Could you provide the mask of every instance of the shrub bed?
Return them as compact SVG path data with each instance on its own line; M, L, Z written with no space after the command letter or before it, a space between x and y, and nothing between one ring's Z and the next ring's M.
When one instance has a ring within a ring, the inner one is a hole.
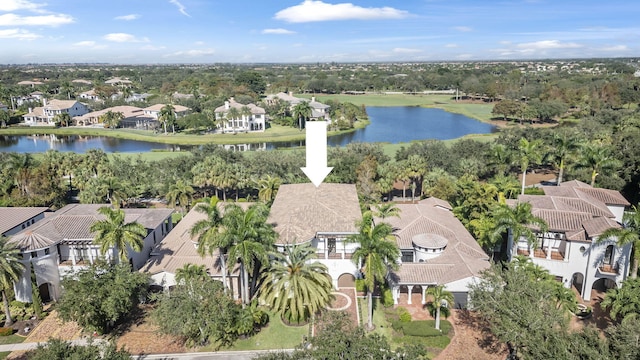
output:
M11 328L5 327L0 327L0 336L8 336L13 334L14 332L15 331Z

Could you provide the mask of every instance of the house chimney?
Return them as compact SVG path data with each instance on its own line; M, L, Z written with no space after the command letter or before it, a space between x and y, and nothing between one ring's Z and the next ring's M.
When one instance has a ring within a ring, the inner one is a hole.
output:
M229 101L225 101L225 108L226 110L230 109L230 105Z
M29 106L28 111L29 114L33 112L31 111L34 110L30 107Z
M42 98L43 106L47 106L47 99L44 97Z

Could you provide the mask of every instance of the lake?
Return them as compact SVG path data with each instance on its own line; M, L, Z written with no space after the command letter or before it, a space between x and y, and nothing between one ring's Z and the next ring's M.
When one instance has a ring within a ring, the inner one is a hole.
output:
M470 134L484 134L494 132L496 127L459 114L449 113L440 109L413 107L367 107L367 112L370 118L371 122L367 127L350 133L329 137L328 146L343 146L352 142L377 142L398 143L429 139L445 140L458 138ZM178 150L191 148L188 146L172 145L98 136L83 136L75 135L67 136L45 135L17 136L0 136L0 152L44 152L48 150L69 151L83 153L92 148L100 148L107 152L146 152L154 150ZM296 142L229 145L224 147L240 150L303 146L305 141Z

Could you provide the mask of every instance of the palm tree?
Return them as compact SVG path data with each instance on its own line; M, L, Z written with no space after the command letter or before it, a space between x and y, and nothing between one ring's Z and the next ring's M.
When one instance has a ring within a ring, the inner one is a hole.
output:
M275 176L267 175L266 176L256 181L255 181L258 191L258 199L266 203L270 203L274 200L280 185L281 185L282 181L279 177Z
M118 253L118 257L121 261L126 262L128 258L128 254L127 247L130 247L133 251L140 252L143 247L143 240L147 234L147 228L136 222L125 223L125 214L123 210L106 207L101 207L97 211L107 219L97 221L91 225L90 231L96 233L94 240L95 244L100 245L100 250L102 254L106 255L110 249Z
M68 99L70 100L71 98L71 93L73 92L74 88L72 84L68 81L63 81L60 86L59 91L66 94Z
M611 170L616 167L619 166L620 162L614 158L610 148L603 145L593 144L587 144L581 147L580 156L576 165L579 168L591 169L591 186L595 186L596 177L603 171L607 170Z
M454 297L452 293L444 289L444 285L439 285L435 286L427 287L426 294L427 296L432 298L431 306L434 311L435 309L435 328L440 331L440 319L441 311L445 311L445 316L446 318L449 311L449 306L454 303Z
M562 134L554 133L553 144L553 154L555 158L558 163L558 170L557 185L559 186L563 180L563 176L565 168L565 162L568 157L572 156L579 147L580 139L575 136L565 133Z
M235 107L231 107L228 111L226 115L226 117L232 128L234 133L236 132L236 122L239 117L240 119L241 114L239 110Z
M326 265L317 262L311 262L315 255L315 249L308 244L292 246L288 255L276 252L271 254L272 261L270 269L262 275L262 285L260 289L260 298L269 305L271 309L279 313L290 322L302 322L306 321L315 314L325 308L331 301L332 285Z
M427 163L421 156L417 155L410 155L407 159L405 164L406 168L407 176L411 179L412 183L411 187L412 191L412 202L415 198L415 189L418 187L422 188L421 184L423 176L426 172Z
M6 318L4 327L7 327L13 324L13 322L9 307L9 301L7 295L7 290L11 289L13 285L13 282L17 281L24 270L24 264L20 262L20 258L21 252L14 244L9 242L9 239L3 236L0 236L0 283L5 314Z
M226 258L228 249L230 245L228 237L223 237L221 232L222 218L218 205L219 199L215 196L210 198L208 202L204 202L197 204L195 210L206 215L206 219L202 219L193 224L190 230L191 237L197 237L198 241L197 250L199 254L203 257L207 255L212 256L217 252L222 274L223 288L226 294L228 285L227 282L227 269Z
M168 104L161 108L158 119L163 125L165 136L167 133L167 126L170 126L169 125L173 127L173 131L175 134L175 120L176 116L174 110L176 109L170 104Z
M122 91L122 99L125 101L133 95L133 89L130 87L123 87L121 91Z
M369 329L373 329L372 315L373 317L373 305L372 294L377 283L383 282L390 269L396 270L398 267L397 261L400 256L400 251L397 245L393 239L392 228L388 223L381 223L373 225L371 214L367 214L359 224L360 229L358 234L349 235L346 241L359 244L357 248L354 252L351 260L359 266L364 277L364 281L368 294L368 308L369 312L368 325Z
M604 231L598 238L597 242L601 242L612 238L616 238L617 245L621 247L631 243L633 247L633 260L629 275L632 278L637 278L637 274L640 261L640 209L634 205L632 211L626 212L623 217L624 228L610 228Z
M513 154L505 145L501 144L497 144L491 147L489 155L489 165L495 167L497 174L500 174L504 175L512 162L513 162Z
M611 319L619 320L623 320L628 317L640 313L640 299L638 295L640 292L640 279L635 278L625 280L620 288L613 288L608 290L604 299L600 305L604 308L609 309Z
M303 129L303 123L312 117L312 109L308 101L302 101L295 105L292 111L292 116L298 120L299 129Z
M176 269L175 277L176 283L181 284L188 284L194 282L203 282L210 279L210 278L204 265L199 265L188 263L181 268Z
M71 116L67 113L58 113L60 114L56 114L53 118L53 121L57 126L68 127L72 120Z
M388 203L379 204L374 207L373 212L374 216L383 220L390 217L400 217L401 210L397 207L395 203L386 202Z
M177 204L181 209L181 213L184 214L189 209L189 205L193 199L194 189L187 183L181 179L176 182L171 184L168 191L166 195L167 200L169 205L173 207Z
M521 194L524 194L526 174L528 168L531 163L538 164L542 159L542 153L540 148L543 143L539 140L534 140L530 142L525 138L521 138L519 142L518 155L518 162L521 168L522 174L522 187Z
M109 110L99 117L100 121L103 123L105 128L117 128L122 120L124 119L124 114L121 112L116 112Z
M249 280L249 272L258 271L262 264L266 264L268 261L267 251L271 248L277 235L271 226L266 221L269 209L263 204L258 204L250 206L246 211L236 204L230 204L225 207L224 217L222 221L223 229L222 231L223 243L229 244L228 259L234 263L239 262L243 289L242 294L243 304L247 304L251 301L251 296Z
M251 116L251 110L248 106L244 105L246 106L242 106L240 110L240 114L242 117L244 124L244 125L246 129L249 125L249 120Z
M538 227L538 231L542 233L547 232L548 226L545 221L541 218L534 216L531 211L532 205L526 202L520 202L512 207L503 203L497 205L493 213L494 222L496 223L495 234L503 234L509 231L514 243L518 242L520 238L525 237L530 247L536 243L536 233L532 227Z

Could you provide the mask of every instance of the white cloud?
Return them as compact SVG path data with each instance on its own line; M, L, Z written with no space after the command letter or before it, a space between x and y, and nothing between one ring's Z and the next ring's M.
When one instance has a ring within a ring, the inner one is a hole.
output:
M107 47L106 45L97 44L95 41L81 41L73 44L71 45L78 47L84 47L94 49L103 49Z
M0 30L0 38L9 38L23 40L33 40L42 36L22 29L6 29L4 30Z
M25 0L2 0L0 3L0 11L9 12L19 10L30 10L35 11L47 4L39 4L35 3Z
M562 49L579 48L583 46L576 43L563 43L557 40L543 40L541 41L525 43L522 43L515 45L519 48L527 50L537 50L558 49Z
M145 50L154 51L161 50L167 48L164 46L158 46L150 45L146 45L141 47L141 50Z
M446 48L458 48L459 46L459 45L454 43L450 43L443 46Z
M473 31L473 29L469 27L465 26L457 26L452 28L460 32L469 32Z
M608 52L615 52L628 51L629 49L629 47L625 45L613 45L615 46L611 46L600 48L597 50Z
M262 34L281 34L286 35L291 34L295 34L295 32L293 31L281 28L276 28L274 29L266 29L262 30Z
M103 38L106 40L114 42L147 42L150 40L147 38L138 38L133 35L125 33L112 33L105 35Z
M0 26L50 26L54 27L65 24L73 23L74 19L70 15L62 14L43 15L33 16L22 16L9 13L11 14L6 14L0 15Z
M141 17L141 15L137 14L127 14L129 15L124 15L115 17L114 20L119 20L130 21L135 20Z
M186 11L186 9L184 5L177 0L169 0L170 3L176 5L178 8L179 12L186 16L190 17L190 16Z
M392 51L395 53L409 54L410 53L418 53L422 52L422 50L413 48L394 48Z
M364 8L350 3L330 4L314 0L305 0L301 4L286 8L276 13L274 19L295 23L340 20L349 20L400 19L409 16L408 12L390 7L372 8Z
M191 49L193 50L179 51L164 55L164 57L177 57L181 56L186 57L196 57L215 54L213 49Z

